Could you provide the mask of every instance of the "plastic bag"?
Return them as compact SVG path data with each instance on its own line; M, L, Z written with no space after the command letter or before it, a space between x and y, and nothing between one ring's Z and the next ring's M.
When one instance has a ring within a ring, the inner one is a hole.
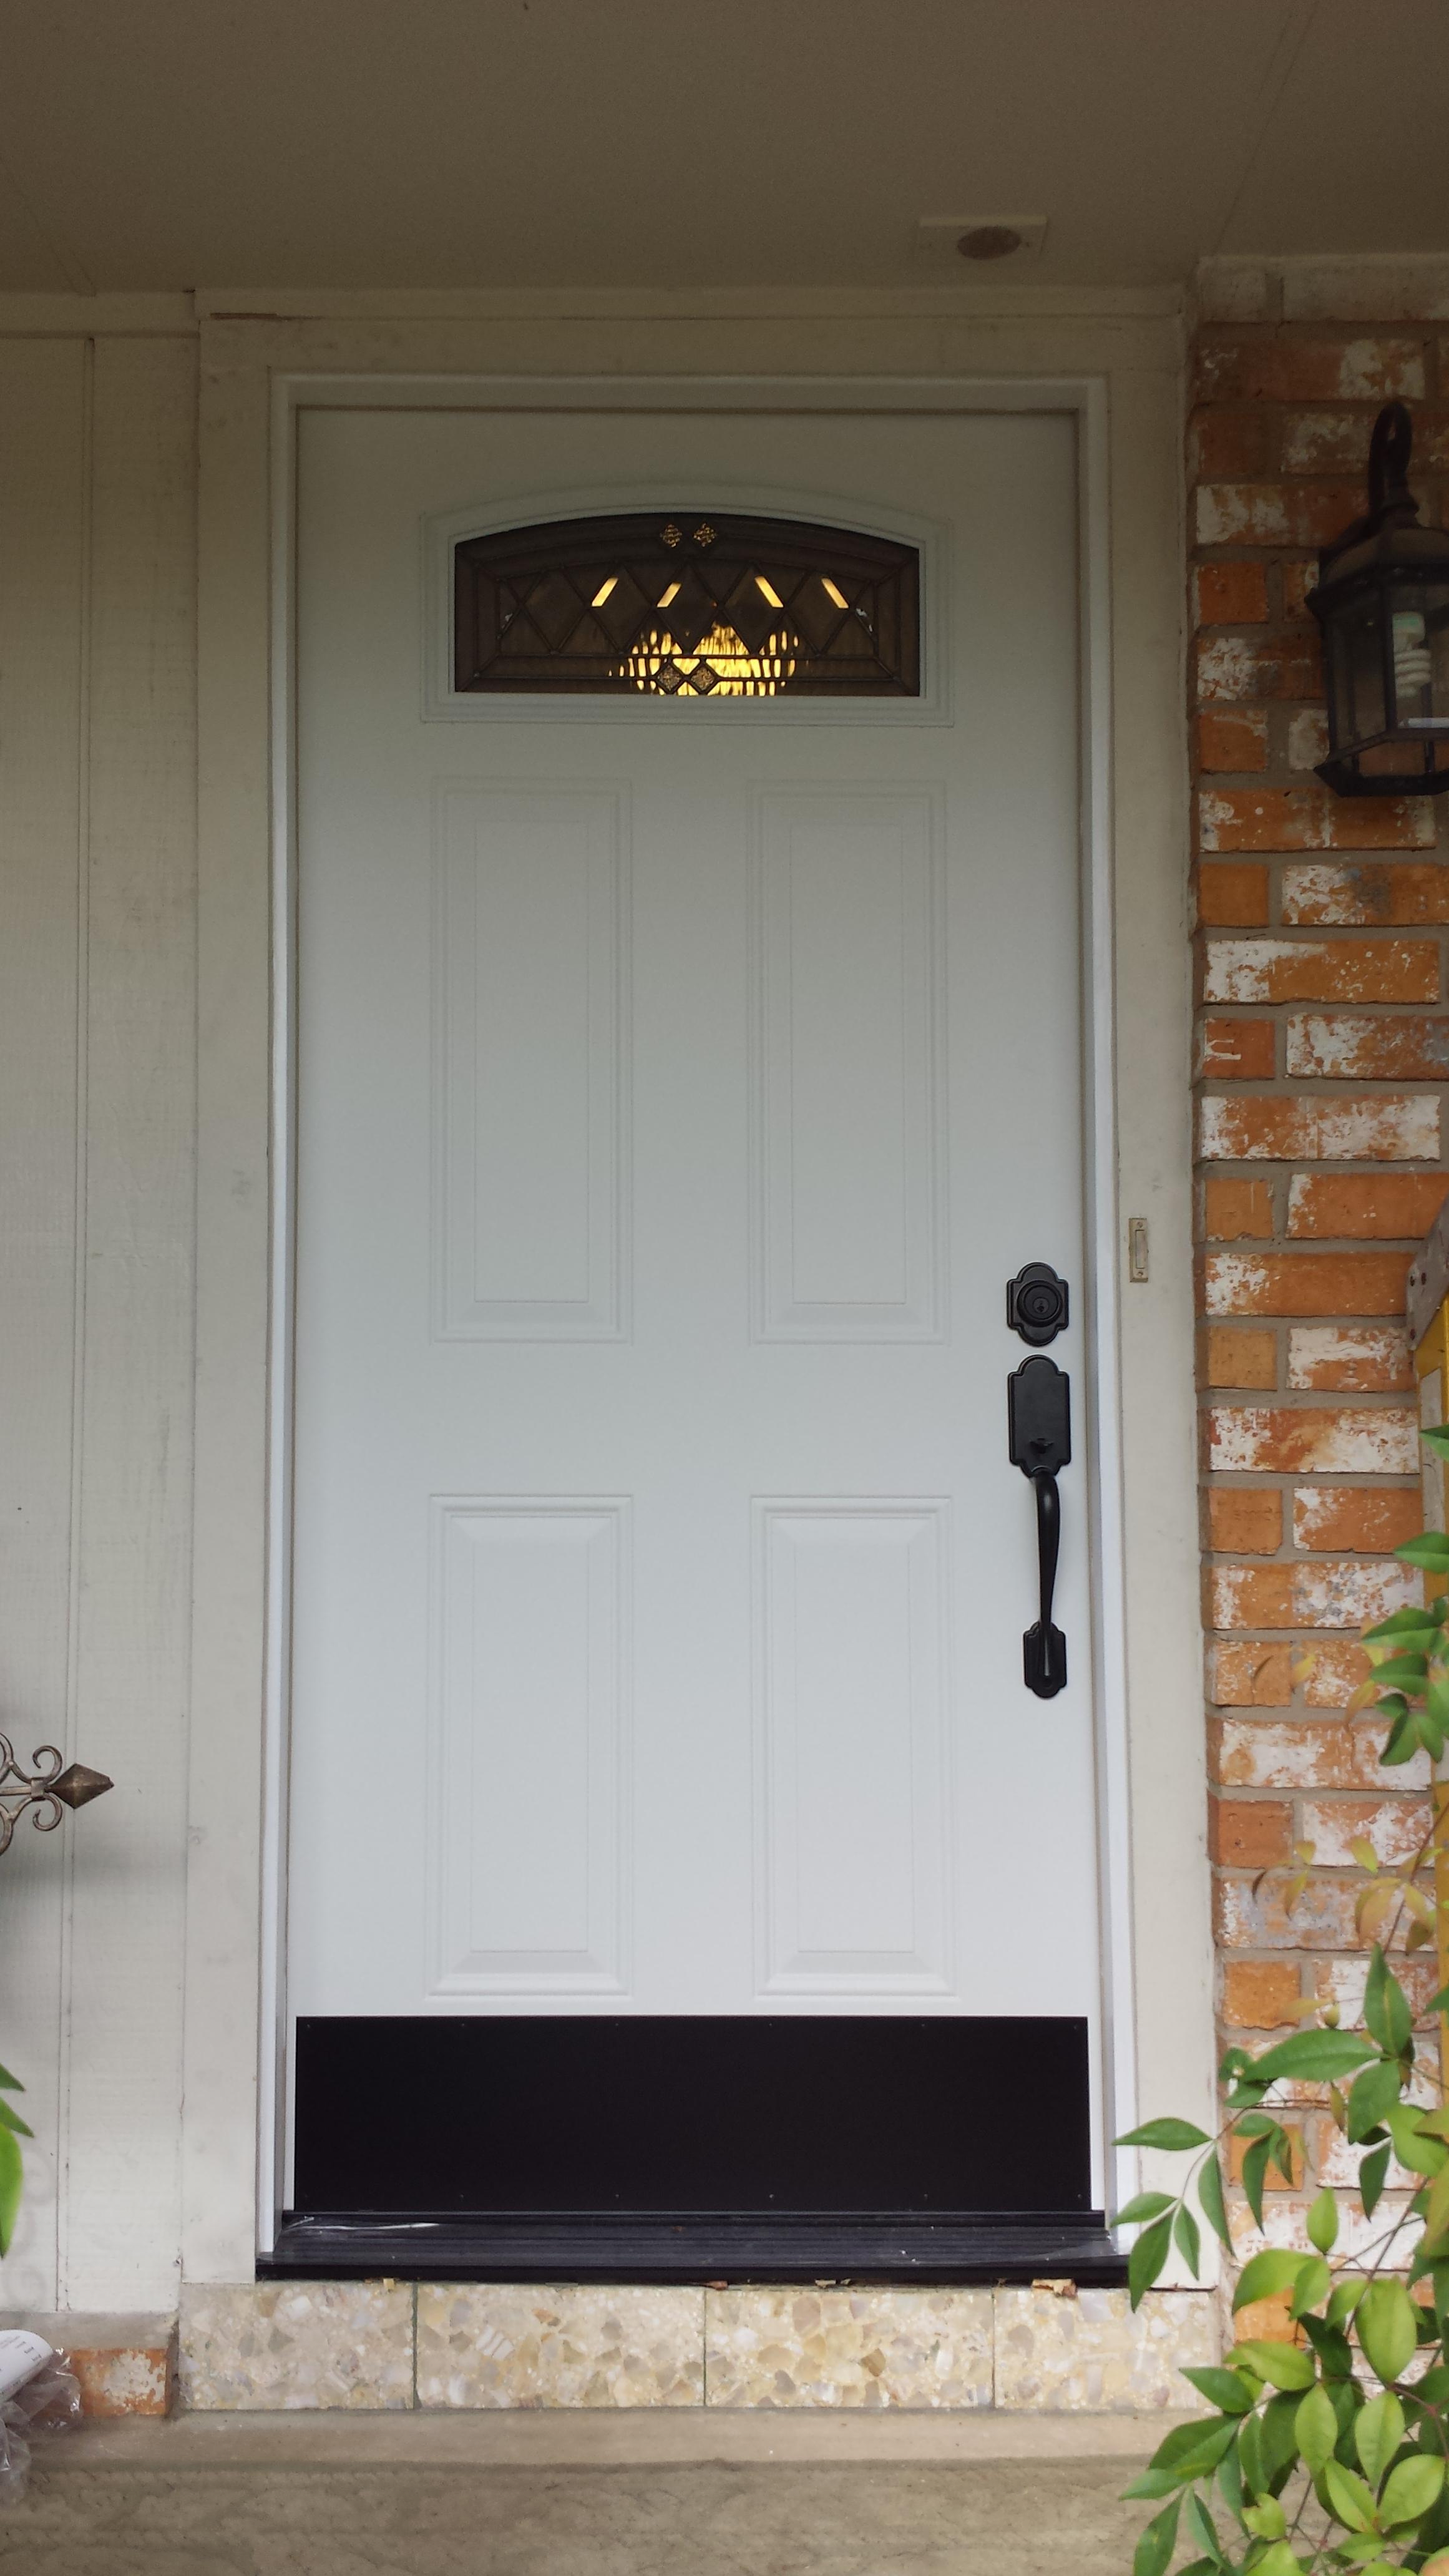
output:
M52 2348L36 2335L15 2331L0 2331L0 2507L19 2501L26 2489L31 2461L30 2432L59 2431L79 2423L81 2416L80 2388L66 2354Z

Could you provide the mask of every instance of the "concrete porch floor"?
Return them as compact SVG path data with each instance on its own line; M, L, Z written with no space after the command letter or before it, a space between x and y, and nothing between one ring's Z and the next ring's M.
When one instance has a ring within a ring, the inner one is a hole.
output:
M1076 2576L1126 2576L1144 2509L1117 2501L1127 2477L1177 2417L1050 2419L1010 2424L978 2418L758 2416L723 2421L534 2414L462 2418L222 2415L98 2426L39 2447L29 2497L0 2517L0 2568L21 2576L817 2576L1047 2576L1068 2563Z

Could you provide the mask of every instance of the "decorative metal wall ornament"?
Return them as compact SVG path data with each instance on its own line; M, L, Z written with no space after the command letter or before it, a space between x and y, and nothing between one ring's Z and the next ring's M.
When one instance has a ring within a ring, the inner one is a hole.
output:
M31 1757L36 1769L28 1773L17 1763L11 1741L0 1733L0 1856L10 1847L16 1825L27 1808L34 1808L35 1829L44 1832L53 1831L61 1822L62 1807L74 1811L112 1788L112 1779L75 1761L63 1767L60 1749L47 1744L35 1749Z
M454 686L460 692L540 692L707 697L920 695L919 557L911 546L839 528L767 518L679 509L673 513L621 514L511 529L461 541L454 552Z
M1306 601L1322 629L1330 753L1316 773L1341 796L1375 796L1442 793L1449 789L1449 536L1419 524L1419 508L1406 483L1412 448L1412 419L1402 401L1381 410L1372 433L1368 471L1369 511L1319 554L1319 582Z

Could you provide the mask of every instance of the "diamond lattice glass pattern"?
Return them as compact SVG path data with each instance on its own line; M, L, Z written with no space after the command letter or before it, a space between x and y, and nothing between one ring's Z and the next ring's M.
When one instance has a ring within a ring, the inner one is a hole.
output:
M612 515L508 530L460 542L454 557L454 685L459 692L559 692L699 698L919 695L919 559L915 549L889 540L803 522L677 509L646 514Z

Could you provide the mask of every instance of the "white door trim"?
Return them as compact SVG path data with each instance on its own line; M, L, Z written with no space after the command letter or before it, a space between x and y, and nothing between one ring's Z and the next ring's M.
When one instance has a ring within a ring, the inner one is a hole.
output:
M297 411L318 405L1071 411L1081 427L1086 1153L1093 1331L1088 1373L1097 1487L1092 1499L1108 2129L1130 2124L1146 2072L1155 2109L1164 2078L1186 2108L1204 2101L1211 2063L1195 1591L1190 1271L1187 1249L1187 976L1183 916L1185 809L1180 727L1177 514L1175 338L1161 323L1124 326L1141 343L1122 358L1122 323L1093 325L1098 365L1061 372L997 372L1009 327L963 322L970 372L782 376L749 370L644 374L429 373L378 349L378 329L216 323L204 354L202 513L202 1167L198 1254L198 1537L194 1656L193 1873L188 1925L187 2273L234 2280L271 2241L279 2144L285 1834L291 1255L293 462ZM1120 1312L1120 1175L1130 1174L1131 1211L1154 1216L1158 1290L1140 1316ZM1129 949L1137 1054L1128 1091L1118 1099L1114 999L1121 946ZM255 1207L246 1207L260 1142L272 1165L263 1299ZM237 2011L249 1982L257 2010L260 2092L243 2080ZM257 931L266 923L270 1042L259 1060ZM261 778L270 777L269 886L256 880ZM1038 365L1042 339L1082 343L1083 325L1021 325ZM1126 2186L1101 2140L1096 2165L1110 2203ZM1114 884L1114 851L1127 822L1134 886ZM261 1800L255 1835L235 1806L249 1779ZM1152 1906L1146 1978L1132 1931ZM929 367L941 327L915 326ZM1152 1740L1156 1729L1179 1767L1170 1779ZM258 1072L267 1096L267 1128L257 1137ZM337 363L348 337L365 342L356 364ZM262 1903L247 1905L248 1844ZM1128 1640L1144 1680L1129 1699ZM258 742L259 680L268 691L264 744ZM718 325L714 338L749 337L752 326ZM1127 1616L1128 1549L1138 1607ZM1175 1928L1157 1909L1175 1891Z

